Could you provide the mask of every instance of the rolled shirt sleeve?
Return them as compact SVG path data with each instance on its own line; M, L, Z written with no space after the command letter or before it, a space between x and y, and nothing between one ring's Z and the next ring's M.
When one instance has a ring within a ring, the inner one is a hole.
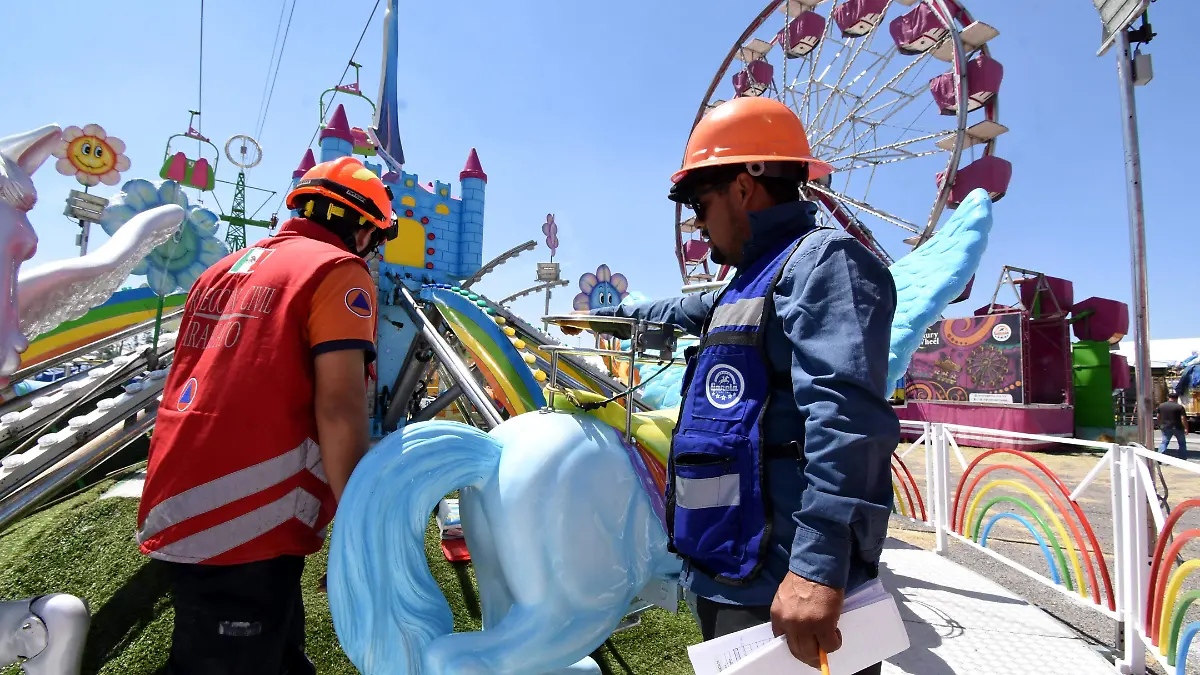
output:
M797 527L791 551L789 569L801 577L836 588L846 588L852 557L871 566L877 564L886 534L891 504L890 460L899 439L899 422L887 399L890 329L897 301L894 282L886 266L854 239L839 234L795 255L776 289L776 309L792 347L791 378L796 403L804 418L805 472L808 482L799 510L792 515Z

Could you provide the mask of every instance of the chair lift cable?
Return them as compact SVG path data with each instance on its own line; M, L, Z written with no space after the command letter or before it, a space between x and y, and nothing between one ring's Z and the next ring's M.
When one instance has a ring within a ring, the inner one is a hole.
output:
M345 79L350 67L349 62L354 60L360 47L365 35L371 24L380 4L380 0L376 0L372 11L361 32L355 47L339 80L337 86L341 86ZM285 199L288 191L286 186L280 191L281 195L279 202L276 204L275 212L277 214ZM325 121L323 118L314 131L306 147L311 147L312 144ZM332 104L339 92L335 90L333 95L330 100L330 109L332 109Z

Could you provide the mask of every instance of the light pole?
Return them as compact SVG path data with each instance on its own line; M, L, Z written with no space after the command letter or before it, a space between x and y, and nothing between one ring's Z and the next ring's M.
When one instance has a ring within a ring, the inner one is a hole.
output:
M1153 448L1152 385L1152 365L1150 361L1147 278L1144 207L1134 86L1146 84L1152 76L1149 55L1134 55L1131 51L1131 42L1148 43L1154 38L1146 12L1151 0L1093 0L1104 27L1101 44L1096 56L1101 56L1115 43L1117 47L1117 71L1121 101L1122 127L1127 185L1127 203L1129 223L1132 286L1134 310L1135 367L1137 400L1137 421L1139 442L1147 448ZM1117 621L1117 656L1122 673L1145 673L1145 657L1136 628L1136 622ZM1147 513L1147 542L1153 547L1158 528ZM1125 589L1127 604L1132 602L1144 589ZM1136 30L1131 30L1130 26L1140 15L1143 24ZM1151 482L1156 482L1151 471Z
M1144 206L1134 86L1146 84L1152 75L1149 55L1132 54L1131 42L1148 43L1154 38L1146 12L1151 0L1093 0L1103 25L1102 41L1096 56L1103 56L1111 46L1116 45L1117 70L1121 104L1129 227L1134 320L1135 368L1137 399L1137 420L1139 440L1146 448L1153 448L1152 379L1149 344L1148 297ZM1143 18L1141 27L1135 30L1129 28L1139 17Z

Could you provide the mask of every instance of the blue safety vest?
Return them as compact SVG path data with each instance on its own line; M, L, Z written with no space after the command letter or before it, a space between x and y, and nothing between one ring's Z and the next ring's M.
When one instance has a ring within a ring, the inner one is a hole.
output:
M666 517L670 550L684 557L695 568L721 582L736 586L752 581L761 570L770 536L770 501L766 491L762 418L771 392L771 374L764 345L765 327L774 311L772 293L801 237L764 255L736 275L714 305L705 322L702 341L687 366L682 387L683 400L668 462Z

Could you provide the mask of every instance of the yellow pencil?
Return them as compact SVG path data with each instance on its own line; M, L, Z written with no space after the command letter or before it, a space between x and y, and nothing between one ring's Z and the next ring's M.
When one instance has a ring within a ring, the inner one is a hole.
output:
M820 663L821 667L821 671L822 675L830 675L830 671L828 661L828 655L824 649L819 648Z

